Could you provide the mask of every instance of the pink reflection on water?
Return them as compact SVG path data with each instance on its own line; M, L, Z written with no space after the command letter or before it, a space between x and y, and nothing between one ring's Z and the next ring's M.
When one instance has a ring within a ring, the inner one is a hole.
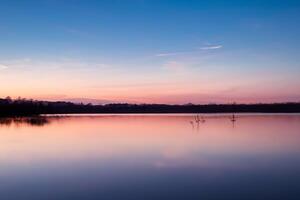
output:
M159 168L191 165L202 166L225 164L214 156L235 155L270 155L294 153L300 153L300 115L238 115L234 127L228 115L205 115L206 122L199 124L199 128L191 127L190 121L194 119L192 115L99 115L93 116L48 117L49 122L43 126L33 126L27 123L15 123L0 126L0 163L10 165L30 165L41 162L73 162L104 161L115 159L125 159L129 157L143 158L144 162Z

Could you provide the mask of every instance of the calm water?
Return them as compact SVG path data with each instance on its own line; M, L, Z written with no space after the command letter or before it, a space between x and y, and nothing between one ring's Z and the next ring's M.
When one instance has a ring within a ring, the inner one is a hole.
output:
M59 200L64 199L69 200L114 199L119 200L136 199L140 200L157 199L180 199L185 200L202 199L206 200L213 199L262 199L266 200L273 199L287 200L292 199L300 199L300 115L238 115L237 121L233 124L227 115L205 115L206 122L194 126L189 122L194 118L190 115L114 115L51 117L42 120L22 119L0 119L0 199L7 200Z

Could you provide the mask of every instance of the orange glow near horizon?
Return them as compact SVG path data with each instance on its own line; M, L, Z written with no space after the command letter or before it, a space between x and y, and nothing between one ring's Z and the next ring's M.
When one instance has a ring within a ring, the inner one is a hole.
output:
M293 76L289 81L288 77L281 77L279 74L268 78L266 74L263 74L258 77L247 77L218 72L204 74L195 69L192 71L185 70L178 72L163 71L159 72L151 73L146 77L140 72L131 72L125 73L121 71L116 72L111 69L111 71L83 71L63 70L51 71L48 73L42 73L38 71L25 71L19 72L2 70L0 76L0 97L4 98L8 96L15 98L19 97L54 101L58 100L81 99L85 104L90 99L109 102L148 103L168 103L172 104L199 103L227 103L238 102L242 103L275 102L300 101L299 86L298 81L295 82Z
M23 98L54 101L76 99L81 100L85 103L87 103L91 100L96 100L108 102L148 103L167 103L171 104L200 103L230 103L234 102L241 103L259 103L264 102L268 103L279 102L298 102L300 98L297 94L283 89L279 91L275 88L271 88L267 90L263 88L258 88L254 90L250 88L246 91L238 89L227 90L224 88L219 89L207 86L190 88L189 84L160 86L125 87L89 88L85 89L75 85L72 87L68 87L62 83L59 83L65 86L61 89L59 85L45 90L43 85L27 86L24 83L24 87L19 86L17 87L5 88L0 91L0 97L3 98L10 96L14 98L22 97Z

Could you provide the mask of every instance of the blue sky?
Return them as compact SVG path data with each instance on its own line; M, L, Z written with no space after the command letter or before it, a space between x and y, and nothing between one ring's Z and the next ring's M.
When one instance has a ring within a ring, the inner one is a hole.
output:
M0 92L1 96L22 96L30 98L49 99L90 98L117 101L177 103L227 102L300 101L300 66L299 62L300 28L300 1L203 1L115 0L100 1L58 0L20 1L1 1L0 12ZM8 82L13 82L10 87L6 87Z

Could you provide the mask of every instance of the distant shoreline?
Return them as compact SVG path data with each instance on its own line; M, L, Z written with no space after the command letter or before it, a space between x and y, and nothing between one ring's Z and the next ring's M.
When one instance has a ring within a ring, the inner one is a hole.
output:
M193 104L179 105L155 104L109 104L103 105L81 104L77 104L69 102L61 102L38 101L22 99L13 100L9 99L0 99L0 117L13 116L29 116L49 114L199 114L212 113L210 114L231 113L300 113L300 102L279 103L267 104L269 103L247 104L202 104L197 105Z
M162 115L187 116L192 116L196 114L211 115L230 115L234 114L232 112L224 113L198 113L194 112L196 113L68 113L50 114L41 114L41 116L94 116L92 115L99 116L97 115L101 116L118 115L130 115L134 116L145 115L154 115L154 116L158 115ZM300 112L292 113L262 113L264 112L258 113L260 112L254 113L248 113L246 112L242 113L238 113L238 112L235 114L246 115L288 115L299 115L300 113Z
M61 114L42 114L38 116L45 117L91 117L96 116L94 117L101 116L172 116L176 117L181 116L185 117L186 116L193 116L197 115L210 116L232 116L233 113L79 113ZM238 116L273 116L292 115L290 116L296 115L300 115L300 112L296 113L234 113Z

